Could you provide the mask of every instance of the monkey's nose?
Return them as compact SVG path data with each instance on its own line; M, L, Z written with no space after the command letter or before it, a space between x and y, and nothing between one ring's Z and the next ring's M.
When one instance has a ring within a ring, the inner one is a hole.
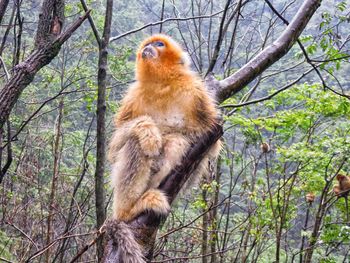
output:
M142 58L144 59L151 58L155 58L157 56L157 52L154 47L150 46L147 46L143 49L142 54Z

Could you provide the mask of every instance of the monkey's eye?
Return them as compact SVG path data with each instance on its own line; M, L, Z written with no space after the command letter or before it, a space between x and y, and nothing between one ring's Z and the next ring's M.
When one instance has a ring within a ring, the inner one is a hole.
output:
M159 41L157 41L153 43L153 46L158 47L164 47L165 46L163 42Z

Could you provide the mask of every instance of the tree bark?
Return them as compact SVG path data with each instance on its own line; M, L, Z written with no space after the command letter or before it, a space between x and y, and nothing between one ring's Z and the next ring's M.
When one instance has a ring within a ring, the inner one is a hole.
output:
M203 214L202 221L202 231L201 250L201 254L203 255L207 255L208 253L208 227L210 220L209 216L209 212L204 214ZM203 188L202 193L203 202L207 205L207 190ZM202 263L208 263L208 258L205 256L203 256L202 259ZM208 208L205 207L203 212Z
M1 24L3 17L6 11L7 5L8 7L9 0L1 0L0 3L0 24Z
M312 204L312 202L311 201L308 205L306 213L304 225L302 229L302 231L306 232L307 230L308 223L309 219L310 212ZM303 256L304 246L306 239L305 233L303 233L302 238L302 239L299 252L299 262L302 263L303 261Z
M53 228L52 230L55 208L54 210L56 196L57 184L59 171L60 149L60 139L62 134L61 129L62 131L62 126L63 110L64 104L62 99L59 104L59 113L57 119L57 123L55 128L54 147L54 159L53 174L51 186L51 191L49 201L48 215L47 222L47 228L46 245L50 245L53 234ZM46 252L46 262L49 263L50 261L50 254L51 250L49 248Z
M113 0L107 0L103 35L100 41L99 49L98 76L97 75L98 83L97 117L97 143L96 160L95 183L95 197L97 229L98 229L103 225L106 218L105 201L104 174L105 169L106 149L105 113L106 109L107 64L108 54L108 47L111 27L113 4ZM98 262L102 261L103 253L103 239L99 238L97 242L97 250Z
M214 169L216 185L215 188L213 204L212 203L213 208L210 212L211 223L211 227L212 231L210 235L210 252L211 254L210 259L210 263L216 263L217 261L217 253L216 249L218 238L218 224L217 220L218 220L217 216L219 200L221 177L222 172L221 171L221 164L222 162L220 156L219 157L216 164L216 169Z
M39 13L39 18L36 37L35 38L35 47L43 47L52 42L57 35L60 34L64 21L64 0L47 0L43 2L40 14Z

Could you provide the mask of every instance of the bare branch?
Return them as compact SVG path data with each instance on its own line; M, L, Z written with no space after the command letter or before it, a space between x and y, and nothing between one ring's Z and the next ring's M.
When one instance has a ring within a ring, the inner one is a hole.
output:
M5 63L2 57L0 55L0 60L1 64L3 67L5 74L6 78L6 82L8 82L10 78L10 75L8 71Z
M298 82L313 70L313 68L310 69L304 73L299 77L291 82L287 84L273 93L267 96L257 99L240 103L241 104L229 104L221 106L223 108L237 108L253 104L267 100L271 99L272 98L282 92L288 89L294 85Z
M88 17L89 22L92 30L94 34L96 40L99 46L101 45L101 39L98 32L95 24L92 18L91 14L89 14ZM81 3L85 12L89 12L87 11L89 10L86 4L85 0L81 0Z
M243 89L246 85L252 81L265 70L288 52L302 32L317 9L320 6L321 0L306 0L301 6L291 22L278 39L273 43L262 51L249 62L232 75L225 79L220 81L216 81L209 77L210 82L208 86L210 90L214 92L218 102L221 102Z
M158 25L171 21L184 21L196 19L206 18L210 18L215 16L225 11L223 10L220 11L209 15L197 16L181 18L168 18L160 21L149 23L145 25L140 27L126 32L117 36L113 37L110 38L109 41L112 42L131 34L135 33L149 27Z
M224 10L222 18L220 24L219 30L218 37L214 50L213 55L210 61L209 67L208 67L206 75L210 72L212 72L216 63L218 57L222 42L224 38L223 36L225 32L224 28L226 16L231 0L227 0ZM241 1L239 1L238 4L236 11L239 12L240 7L241 5ZM230 21L226 23L228 24L231 22ZM237 15L238 18L238 13Z
M7 224L11 226L17 230L31 242L36 248L37 250L38 248L38 246L32 238L21 229L17 226L14 224L10 222L5 222L5 224Z

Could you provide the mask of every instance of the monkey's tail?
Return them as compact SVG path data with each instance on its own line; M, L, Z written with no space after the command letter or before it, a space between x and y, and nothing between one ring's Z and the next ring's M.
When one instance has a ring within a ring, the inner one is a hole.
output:
M114 245L118 246L118 253L115 258L121 258L123 263L147 263L144 257L140 246L137 242L132 231L127 224L123 222L114 220L109 220L106 227L107 229L108 240L112 240Z

